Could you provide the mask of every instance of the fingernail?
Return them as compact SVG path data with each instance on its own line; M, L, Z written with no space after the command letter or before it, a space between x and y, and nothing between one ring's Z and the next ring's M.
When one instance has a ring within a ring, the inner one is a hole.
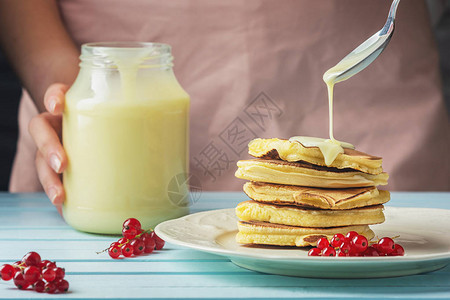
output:
M49 104L50 112L55 112L55 110L57 103L57 98L55 97L51 97L49 101Z
M51 188L48 189L48 196L52 203L54 204L56 199L58 195L58 192L56 188L51 187Z
M50 157L50 165L54 171L58 173L61 167L61 161L56 154L52 154Z

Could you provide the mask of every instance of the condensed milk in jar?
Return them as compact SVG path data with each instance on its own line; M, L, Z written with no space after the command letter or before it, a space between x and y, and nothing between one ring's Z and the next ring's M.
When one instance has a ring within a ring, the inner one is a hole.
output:
M68 224L79 230L97 233L116 234L121 232L123 220L132 217L137 218L142 224L142 228L150 228L165 220L182 216L188 213L188 208L182 200L188 197L188 186L184 184L173 186L173 183L182 183L188 172L189 97L177 81L172 70L172 56L170 45L151 43L91 43L82 46L80 69L77 79L66 95L66 102L63 117L63 145L68 157L68 166L63 176L66 199L63 205L63 215ZM176 202L170 196L171 192L175 192L178 197ZM170 192L171 182L174 190Z

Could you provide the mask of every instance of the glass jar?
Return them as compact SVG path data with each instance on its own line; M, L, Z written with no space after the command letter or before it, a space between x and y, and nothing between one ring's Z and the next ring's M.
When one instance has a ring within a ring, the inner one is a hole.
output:
M182 216L188 213L188 208L181 199L187 199L189 189L182 179L187 177L188 167L189 97L179 84L174 76L171 49L169 45L153 43L90 43L82 46L80 69L77 79L67 93L63 121L63 145L68 157L68 166L63 176L66 199L63 206L63 215L67 223L76 229L89 232L111 234L121 233L123 220L133 217L141 221L143 228L150 228L165 220ZM175 192L178 200L174 202L169 193Z

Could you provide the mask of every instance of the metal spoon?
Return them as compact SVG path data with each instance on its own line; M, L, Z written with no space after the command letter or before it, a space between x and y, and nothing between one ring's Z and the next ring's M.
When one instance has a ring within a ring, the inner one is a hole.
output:
M394 30L394 23L396 11L400 0L393 0L389 12L386 22L382 29L373 35L340 61L337 65L326 72L323 77L324 81L336 83L347 79L356 74L364 69L377 58L386 47L392 37Z

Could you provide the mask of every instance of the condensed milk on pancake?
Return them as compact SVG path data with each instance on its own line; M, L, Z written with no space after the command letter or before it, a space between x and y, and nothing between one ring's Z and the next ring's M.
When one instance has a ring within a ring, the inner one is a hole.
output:
M339 82L344 81L356 74L350 72L344 73L345 71L354 67L361 62L361 57L366 57L367 53L371 53L381 45L375 43L369 47L365 48L361 51L356 51L357 49L345 57L336 65L325 72L323 76L323 79L327 86L329 105L329 139L324 139L315 137L299 136L290 137L289 141L301 143L304 147L318 147L324 156L325 163L328 167L332 163L340 153L344 153L344 148L355 149L353 145L349 143L339 141L334 138L333 121L333 95L334 85Z
M331 164L327 166L325 163L323 154L318 147L306 147L301 143L293 142L283 139L271 138L273 139L264 139L258 138L251 141L248 146L250 155L254 157L259 158L292 162L304 161L314 165L332 167L332 168L345 169L349 168L370 174L378 174L382 173L382 157L373 156L350 148L344 148L344 153L338 155Z
M292 142L297 142L301 143L304 147L318 147L322 153L324 158L325 164L328 166L330 166L339 154L344 153L344 148L355 149L355 147L348 143L338 141L333 138L328 139L324 139L315 137L299 136L294 136L288 140Z

